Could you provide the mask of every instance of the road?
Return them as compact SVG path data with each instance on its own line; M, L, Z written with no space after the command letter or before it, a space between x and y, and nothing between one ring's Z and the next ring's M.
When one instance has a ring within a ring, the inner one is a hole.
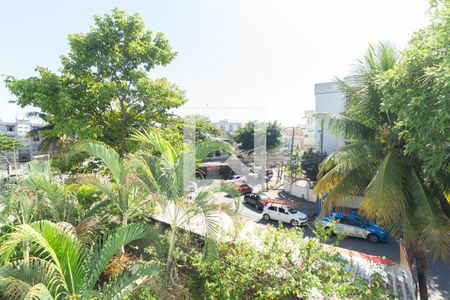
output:
M383 243L371 243L363 239L349 237L339 242L339 247L374 255L388 258L398 263L399 261L399 246L398 241L391 239L387 242ZM441 262L430 262L429 283L429 291L430 299L450 299L450 267ZM266 194L273 198L294 200L300 203L299 209L303 212L306 213L311 221L315 219L316 208L315 204L289 195L280 190L269 190ZM239 214L245 219L262 224L270 224L276 227L278 223L274 221L265 221L262 217L261 212L256 210L251 206L246 204L242 204ZM313 234L308 226L304 227L305 236L313 236ZM286 227L290 226L288 223Z

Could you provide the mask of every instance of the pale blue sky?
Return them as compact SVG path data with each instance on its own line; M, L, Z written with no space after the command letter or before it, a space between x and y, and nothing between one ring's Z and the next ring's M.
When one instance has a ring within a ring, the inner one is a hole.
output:
M36 65L44 66L56 70L59 66L59 56L67 52L67 34L75 32L86 32L93 23L93 15L107 13L115 6L132 13L139 12L150 30L165 32L172 46L179 54L172 64L165 68L154 71L153 76L166 76L186 91L189 101L180 113L195 112L209 113L212 119L226 118L241 121L258 118L257 114L252 114L253 107L266 111L266 119L277 119L287 125L298 123L305 110L314 108L314 83L332 80L334 76L347 76L355 59L363 54L368 44L383 40L391 41L398 47L404 47L413 32L426 25L428 4L427 0L385 0L371 1L363 0L319 1L282 0L252 1L239 0L119 1L55 1L44 0L36 1L13 0L0 2L0 74L10 74L20 78L32 76ZM24 114L23 110L6 102L12 97L2 83L0 87L0 120L9 121Z

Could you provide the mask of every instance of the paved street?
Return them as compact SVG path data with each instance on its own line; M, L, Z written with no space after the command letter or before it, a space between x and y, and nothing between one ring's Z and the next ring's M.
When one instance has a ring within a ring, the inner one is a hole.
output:
M399 263L399 247L398 242L392 239L385 243L371 243L363 239L348 237L341 241L339 245L340 247L373 255L385 257ZM450 267L440 262L434 263L430 262L430 299L450 299ZM311 222L314 220L316 211L316 204L294 197L292 197L280 190L272 190L264 193L272 198L287 199L296 201L300 203L299 210L307 214ZM276 227L278 223L274 221L265 221L262 217L261 211L256 211L252 205L242 204L240 211L240 215L246 219L261 224L270 224ZM308 226L304 227L305 236L314 236ZM288 227L291 225L287 224L284 226Z

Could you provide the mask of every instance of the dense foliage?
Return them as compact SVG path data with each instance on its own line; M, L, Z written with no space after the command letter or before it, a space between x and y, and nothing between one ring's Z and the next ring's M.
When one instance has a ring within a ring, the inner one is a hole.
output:
M405 143L404 151L406 155L417 155L424 164L424 169L430 176L442 172L443 164L449 160L450 128L450 47L449 37L450 27L450 1L446 0L432 1L432 23L414 34L398 63L380 78L385 96L383 103L383 109L389 114L396 116L394 128Z
M18 148L22 146L22 144L15 139L16 138L10 136L6 133L4 132L0 132L0 154L2 154L6 151L14 151L18 149Z
M14 102L21 106L31 105L38 108L46 115L45 120L53 126L47 132L51 137L76 135L81 138L94 138L105 142L117 148L122 157L127 151L126 139L133 128L146 127L151 124L165 124L170 118L169 109L182 105L186 100L184 93L175 85L168 82L166 78L150 79L148 72L156 67L168 65L174 58L176 53L172 50L166 37L161 33L155 33L146 29L140 15L129 15L118 9L114 9L110 15L99 16L95 17L95 26L87 33L69 34L69 53L61 58L62 66L58 74L44 67L37 67L38 76L20 80L10 76L6 80L6 85L17 98Z
M255 131L257 137L260 131L263 132L262 130L265 129L266 139L266 147L270 149L276 147L280 144L281 132L281 128L277 121L273 122L269 122L266 124L261 124L257 122L249 122L247 123L233 134L233 138L240 144L240 149L247 151L251 151L254 150L255 144Z
M319 171L319 166L320 164L326 156L326 153L321 153L313 150L313 149L309 149L303 153L301 157L301 167L303 171L307 178L313 181L317 181L317 175Z
M361 298L388 299L392 297L389 290L384 287L379 273L374 272L371 283L355 275L347 261L325 249L314 239L305 240L301 229L284 229L266 228L262 243L258 246L248 241L237 241L218 244L218 259L211 261L205 261L201 253L195 247L187 252L178 251L177 262L180 266L180 273L178 277L178 288L173 291L174 294L184 294L187 298L200 299L327 299L344 299Z
M376 219L378 223L388 228L393 236L401 238L407 249L411 262L415 264L419 280L421 299L426 299L427 295L426 277L428 256L450 262L450 221L448 196L449 192L448 186L440 183L445 182L449 176L447 167L440 166L445 170L434 177L428 177L424 172L424 163L419 159L417 154L407 150L407 138L397 126L401 122L400 115L385 110L385 100L391 97L384 93L378 79L395 68L398 58L397 51L387 44L381 44L376 47L371 46L363 59L359 61L359 66L350 83L341 81L341 87L347 99L345 112L335 115L325 115L324 118L332 130L342 133L349 143L329 155L321 165L315 192L320 195L328 194L324 209L330 209L332 204L343 206L355 196L364 196L359 210L369 218Z

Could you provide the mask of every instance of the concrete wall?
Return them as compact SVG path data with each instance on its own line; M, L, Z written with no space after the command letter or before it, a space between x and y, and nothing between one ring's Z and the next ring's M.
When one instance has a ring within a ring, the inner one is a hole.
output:
M328 82L326 83L321 83L315 84L315 109L316 113L326 112L327 113L339 113L345 110L345 95L339 91L337 82ZM330 153L344 145L344 138L341 136L335 135L328 130L326 125L324 126L323 141L323 151L329 154ZM321 141L320 136L321 124L320 120L315 122L317 132L316 133L315 149L320 152L321 146Z
M300 180L296 182L291 185L288 179L285 176L285 181L283 186L283 190L288 193L292 195L300 198L304 198L306 200L311 202L315 202L316 200L309 186L308 181L304 180Z

